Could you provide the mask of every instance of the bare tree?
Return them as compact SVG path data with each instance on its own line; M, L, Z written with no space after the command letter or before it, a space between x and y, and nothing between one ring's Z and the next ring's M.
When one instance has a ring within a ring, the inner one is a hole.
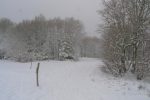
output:
M103 57L109 67L110 70L113 71L112 73L118 74L125 73L131 66L133 74L136 70L137 64L142 61L139 59L141 56L141 52L144 52L144 49L140 49L144 46L146 46L147 45L143 45L146 43L144 38L149 27L150 15L150 1L148 0L110 0L108 1L104 1L104 5L105 7L103 11L100 11L104 19L103 32L104 32L103 37L103 46L104 50ZM146 58L143 55L142 59ZM128 65L126 64L129 63Z

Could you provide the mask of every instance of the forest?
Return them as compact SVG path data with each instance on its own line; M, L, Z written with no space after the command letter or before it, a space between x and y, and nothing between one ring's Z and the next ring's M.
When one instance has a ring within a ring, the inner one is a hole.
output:
M77 20L72 17L70 18L61 19L61 18L46 19L43 15L39 15L34 18L35 19L29 20L24 20L21 22L17 23L13 22L9 19L5 18L1 18L0 21L0 51L0 58L3 59L8 59L20 62L29 62L39 60L39 61L44 60L62 60L69 59L78 60L79 57L96 57L96 58L100 57L99 53L100 49L100 40L99 38L86 36L84 28L84 26L80 20Z

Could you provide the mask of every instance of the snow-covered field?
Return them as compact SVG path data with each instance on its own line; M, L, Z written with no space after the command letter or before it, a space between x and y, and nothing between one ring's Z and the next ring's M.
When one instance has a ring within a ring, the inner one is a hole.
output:
M0 61L0 100L150 100L150 86L148 82L138 81L135 80L131 78L132 79L124 78L115 78L102 72L101 73L100 67L102 67L102 64L100 60L96 59L91 59L86 58L82 59L78 62L68 61L49 61L41 62L40 66L39 75L39 79L40 87L36 87L35 72L37 64L37 62L33 63L32 69L30 69L30 63L18 63L6 61Z

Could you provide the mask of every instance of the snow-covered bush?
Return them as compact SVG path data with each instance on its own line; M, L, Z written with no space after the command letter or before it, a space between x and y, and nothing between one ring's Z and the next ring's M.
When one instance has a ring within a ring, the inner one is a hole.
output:
M136 69L135 74L136 72L137 78L137 80L141 80L146 77L150 75L150 67L148 63L138 63Z

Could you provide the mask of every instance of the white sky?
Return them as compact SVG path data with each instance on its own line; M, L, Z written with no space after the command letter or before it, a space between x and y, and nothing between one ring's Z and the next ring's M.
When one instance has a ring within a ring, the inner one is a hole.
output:
M103 0L0 0L0 17L6 17L12 20L13 21L18 22L24 19L31 19L40 14L42 14L47 18L62 17L60 18L70 17L74 17L81 20L85 26L85 29L89 35L95 36L97 34L96 29L100 21L99 16L97 13L97 10L101 8L101 1Z

